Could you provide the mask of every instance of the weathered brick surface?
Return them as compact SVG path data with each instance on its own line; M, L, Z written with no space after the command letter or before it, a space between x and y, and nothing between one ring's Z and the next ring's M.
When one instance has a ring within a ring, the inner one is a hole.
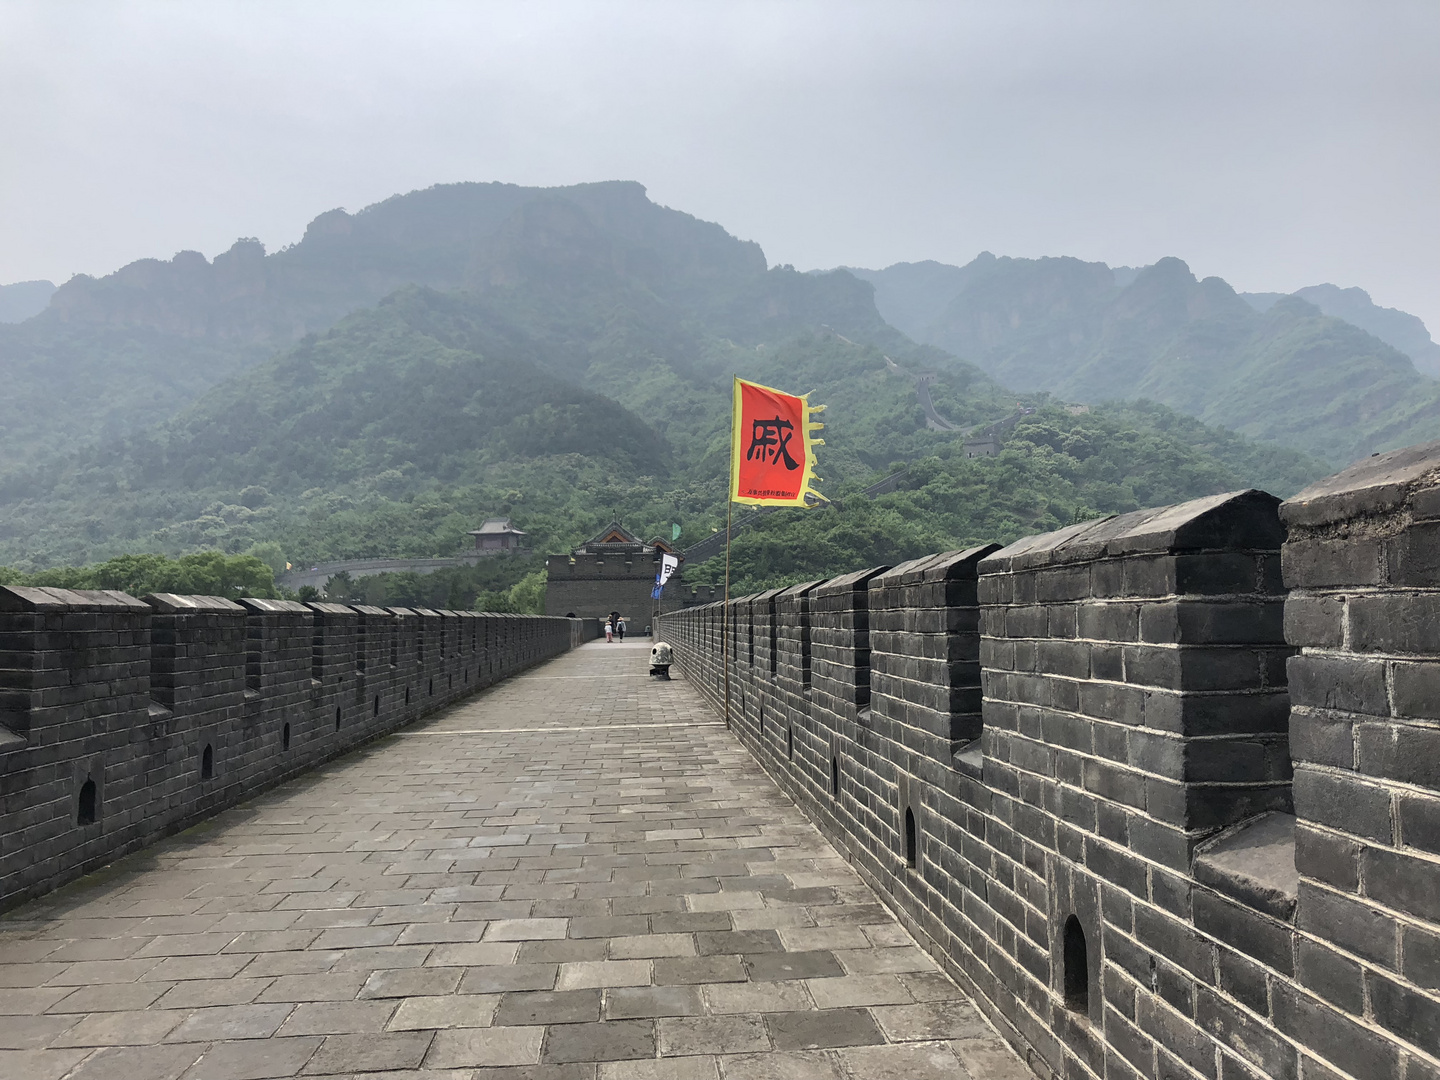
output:
M0 587L0 906L11 906L354 747L583 642L595 632L584 620L463 612L423 612L264 600L157 595L138 600L120 593Z
M1040 1075L1117 1078L1418 1078L1440 1073L1440 619L1440 444L1374 459L1287 502L1246 491L1088 523L995 549L959 552L664 615L659 630L694 685L721 711L728 697L730 724L765 767L977 1000Z

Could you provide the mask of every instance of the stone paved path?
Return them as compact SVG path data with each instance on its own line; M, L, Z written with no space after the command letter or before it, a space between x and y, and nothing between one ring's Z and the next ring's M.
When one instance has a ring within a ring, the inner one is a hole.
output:
M593 644L494 688L432 720L334 763L0 920L0 1077L4 1080L250 1080L295 1076L482 1080L1028 1080L1030 1075L684 682L656 683L645 677L648 641Z

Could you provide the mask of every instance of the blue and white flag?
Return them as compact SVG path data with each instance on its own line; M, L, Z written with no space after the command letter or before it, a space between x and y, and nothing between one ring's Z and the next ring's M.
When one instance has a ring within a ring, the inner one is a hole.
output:
M670 554L662 554L661 567L656 577L656 584L651 593L653 599L659 599L667 582L679 565L679 558Z

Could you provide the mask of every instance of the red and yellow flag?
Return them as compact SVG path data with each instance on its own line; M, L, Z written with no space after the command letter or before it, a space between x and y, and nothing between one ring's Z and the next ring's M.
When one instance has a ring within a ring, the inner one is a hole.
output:
M811 414L825 407L809 407L806 395L792 395L736 377L734 387L730 498L739 503L806 507L825 501L811 485L819 482L813 472L814 447L824 442L811 436L824 425L810 421Z

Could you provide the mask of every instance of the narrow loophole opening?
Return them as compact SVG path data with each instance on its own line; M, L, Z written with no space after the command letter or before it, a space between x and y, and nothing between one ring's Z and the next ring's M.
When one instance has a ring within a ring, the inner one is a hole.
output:
M342 721L342 711L341 707L337 706L335 712L334 724L336 732L340 730Z
M907 807L905 811L904 829L905 856L907 867L912 869L916 868L918 859L918 833L914 814L912 809Z
M201 781L213 779L214 771L214 753L212 744L206 744L202 751L201 772Z
M411 697L410 692L410 688L408 685L405 689L405 693L404 700L406 705L410 704Z
M793 751L794 747L793 734L793 728L787 728L786 739L786 748L787 760L793 760Z
M428 680L428 684L427 691L429 696L433 696L434 692L434 683L433 678Z
M373 715L378 717L380 710L380 695L374 695L372 710L373 710Z
M87 776L80 790L78 804L77 819L78 825L91 825L97 820L97 787L93 779Z
M840 767L838 757L832 757L831 784L831 792L832 796L838 796L840 785Z
M1089 986L1088 967L1088 952L1084 931L1077 917L1072 914L1066 921L1063 938L1063 989L1066 1008L1076 1011L1088 1012L1088 990Z
M288 751L290 747L291 739L291 726L288 722L284 724L282 731L282 749Z

